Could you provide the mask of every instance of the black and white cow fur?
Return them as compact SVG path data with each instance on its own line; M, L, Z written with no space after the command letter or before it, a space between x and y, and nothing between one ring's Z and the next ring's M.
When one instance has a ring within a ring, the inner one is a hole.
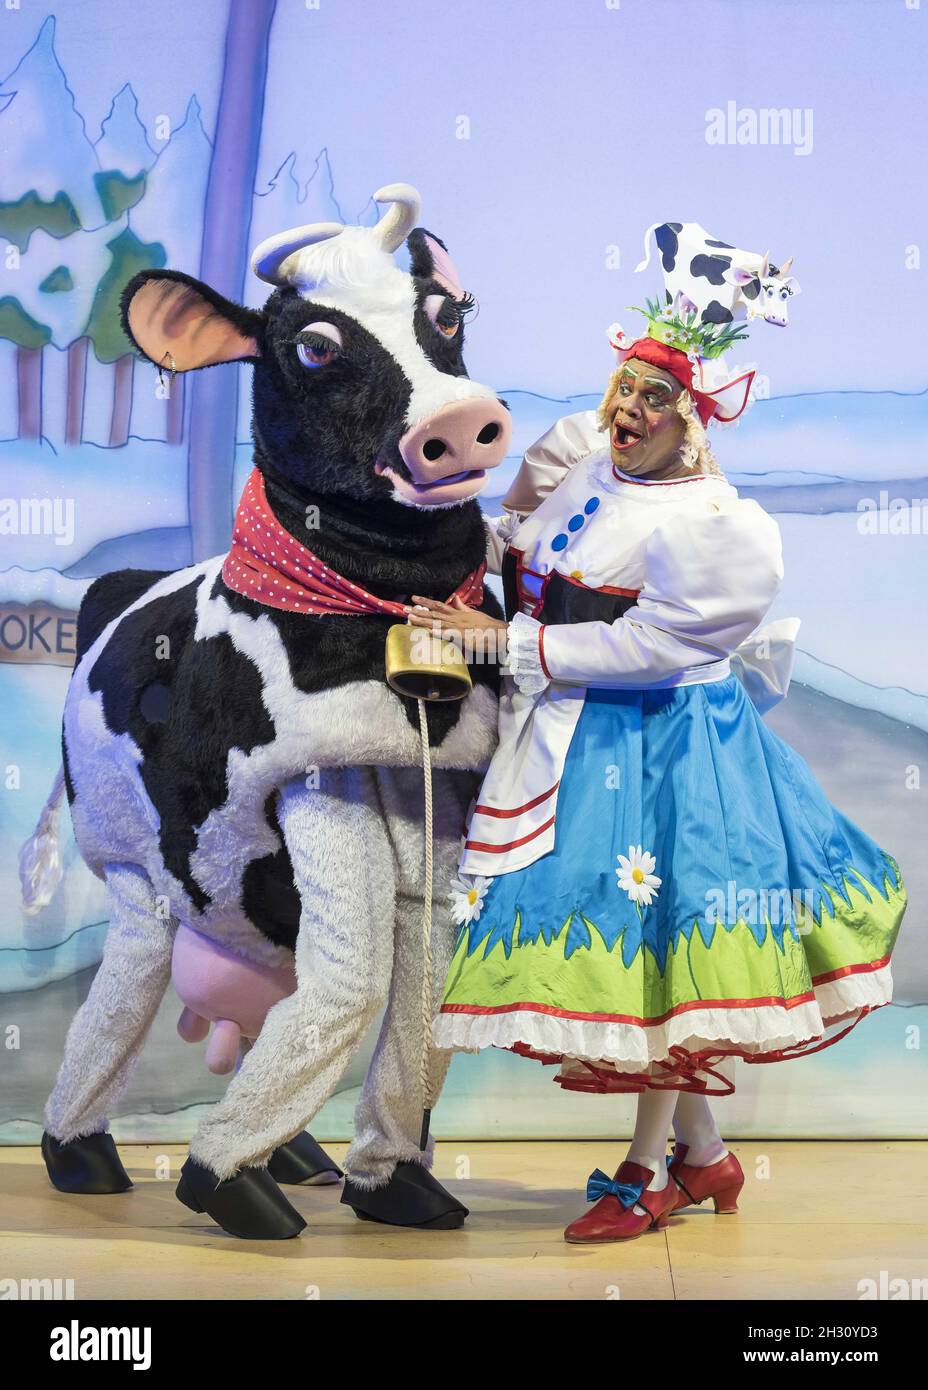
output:
M679 293L683 304L703 305L700 322L726 325L734 320L760 318L779 327L788 325L788 300L800 291L799 282L787 274L792 262L792 256L779 268L770 261L769 256L743 250L711 237L698 223L666 222L650 226L644 237L645 257L635 268L640 272L649 266L651 252L650 239L653 234L661 259L667 303L671 304Z
M171 976L172 939L181 922L252 961L279 963L295 952L297 991L274 1006L222 1099L194 1135L178 1196L240 1236L292 1236L304 1224L266 1171L268 1156L301 1131L324 1102L379 1011L387 1011L357 1109L355 1135L346 1162L351 1204L360 1212L400 1224L458 1225L467 1212L429 1175L430 1149L420 1150L423 940L423 787L416 701L399 697L384 681L385 616L306 616L261 606L225 586L220 556L176 573L116 572L94 582L80 610L77 661L64 712L65 781L78 848L109 889L111 917L102 964L69 1033L63 1063L47 1107L45 1153L54 1180L71 1190L107 1190L105 1165L122 1172L105 1127ZM375 228L316 226L285 234L260 248L252 264L277 286L260 312L241 308L190 277L168 271L138 274L123 295L126 330L147 359L181 370L243 359L252 362L254 458L277 520L335 570L383 598L446 597L485 559L486 533L476 499L485 469L501 461L509 435L505 409L491 390L468 380L462 357L465 298L442 242L412 225L419 208L415 189L393 184L374 196L391 206ZM496 667L480 664L467 699L428 707L435 813L435 883L447 884L453 872L466 810L496 742ZM440 991L451 949L451 931L436 911L433 982ZM462 401L465 424L480 436L467 453L449 425ZM432 1091L439 1091L449 1055L432 1053ZM391 252L405 241L411 264L400 270Z

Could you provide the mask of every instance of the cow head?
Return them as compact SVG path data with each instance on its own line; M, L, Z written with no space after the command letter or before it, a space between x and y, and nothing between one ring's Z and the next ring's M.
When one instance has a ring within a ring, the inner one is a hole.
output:
M463 359L464 320L474 301L465 292L444 243L420 227L413 229L419 210L419 194L407 184L382 187L373 197L387 209L374 227L313 224L279 234L260 244L251 259L255 273L275 287L261 311L240 308L197 280L174 271L143 271L129 283L122 299L125 331L148 359L171 370L186 371L232 361L250 361L254 364L253 425L256 464L299 490L378 503L391 501L415 508L456 506L483 490L487 473L504 459L511 432L508 410L491 389L468 379ZM409 270L400 269L392 255L405 241L409 255Z
M791 296L800 292L799 282L786 274L792 263L792 256L779 268L770 264L769 255L765 255L762 266L756 270L733 266L723 274L728 283L739 286L746 304L748 321L758 317L777 326L788 326L788 303Z

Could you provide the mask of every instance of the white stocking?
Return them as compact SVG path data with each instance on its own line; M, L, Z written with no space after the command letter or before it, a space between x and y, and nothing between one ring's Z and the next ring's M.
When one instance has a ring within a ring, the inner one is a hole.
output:
M627 1156L628 1160L652 1171L654 1176L648 1186L648 1190L662 1190L667 1183L666 1155L667 1142L675 1107L679 1093L672 1090L649 1089L639 1094L634 1134Z
M676 1142L689 1148L684 1161L688 1164L699 1167L713 1164L725 1157L728 1151L722 1139L706 1097L701 1094L689 1092L679 1092L673 1116L673 1129Z

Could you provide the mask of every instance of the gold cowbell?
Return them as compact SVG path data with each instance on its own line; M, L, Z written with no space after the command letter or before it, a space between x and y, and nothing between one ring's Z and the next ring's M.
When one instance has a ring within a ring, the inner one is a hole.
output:
M391 688L401 695L431 701L450 701L462 699L472 690L472 679L462 653L452 641L441 638L423 628L406 623L397 623L388 628L385 651L386 679Z

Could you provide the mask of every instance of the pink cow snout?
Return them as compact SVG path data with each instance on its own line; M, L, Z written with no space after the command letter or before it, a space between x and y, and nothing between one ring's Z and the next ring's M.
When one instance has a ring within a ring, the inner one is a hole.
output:
M483 489L486 471L499 465L506 455L511 437L511 424L508 410L494 397L480 397L458 401L444 406L406 433L399 442L399 453L411 476L413 483L392 474L393 485L411 500L427 505L472 496Z

